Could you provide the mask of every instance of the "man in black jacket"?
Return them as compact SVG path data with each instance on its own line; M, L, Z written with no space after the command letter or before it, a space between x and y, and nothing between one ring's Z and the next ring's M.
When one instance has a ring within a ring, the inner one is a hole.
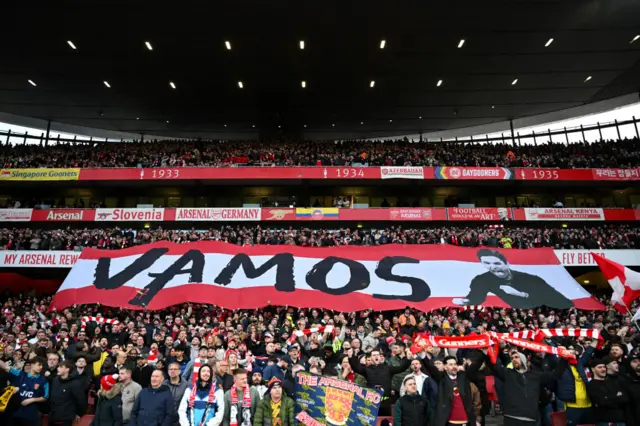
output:
M504 397L501 403L503 409L505 426L528 425L535 426L540 414L538 402L541 389L544 385L551 384L560 378L569 364L565 359L561 359L554 370L550 372L539 370L530 370L528 361L525 355L514 350L510 353L512 369L508 369L503 366L489 362L489 365L495 376L503 381Z
M413 357L409 349L406 350L406 356L399 366L393 367L384 362L384 358L378 349L374 349L371 353L371 365L364 365L356 356L349 358L349 362L353 371L365 377L369 386L377 389L383 392L383 400L380 406L379 413L380 416L387 416L391 415L391 406L390 401L392 376L407 370L410 366L410 360L406 357Z
M87 408L87 398L83 391L83 385L80 378L75 376L71 376L70 373L74 365L71 361L67 360L59 364L57 368L57 375L52 380L49 400L51 409L49 416L49 424L57 426L70 426L84 414Z
M475 410L472 399L471 382L468 377L468 373L476 374L485 358L478 357L467 367L466 371L459 370L455 356L448 356L444 358L444 371L440 371L435 366L430 358L430 349L427 349L427 357L424 358L423 363L429 374L438 384L437 403L435 410L434 426L446 426L450 424L462 424L475 425L481 422L482 418L476 416Z
M627 423L631 425L640 425L640 354L634 354L630 356L624 377L625 380L624 384L631 402L628 404L627 419Z
M141 354L137 360L137 364L132 373L132 379L137 383L143 388L149 388L151 381L151 376L155 368L148 364L148 354Z
M630 425L635 423L626 423L625 409L629 399L627 392L623 387L620 378L607 375L608 364L618 362L614 359L606 357L601 360L594 360L591 362L593 374L593 379L587 384L587 390L590 398L594 406L594 414L596 425L604 424L614 426L623 425L627 424Z

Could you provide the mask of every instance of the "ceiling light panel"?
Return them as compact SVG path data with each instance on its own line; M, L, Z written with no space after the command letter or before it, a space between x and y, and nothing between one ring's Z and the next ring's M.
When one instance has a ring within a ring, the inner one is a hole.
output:
M639 40L640 40L640 34L638 35L637 35L629 42L632 43L633 43Z
M153 48L150 42L148 41L146 41L145 44L148 50L151 51L153 50Z
M375 86L375 82L373 79L370 83L370 87L373 88Z
M106 81L103 81L104 85L108 88L111 88L111 86L108 81L104 80Z
M584 81L585 83L591 80L592 78L592 76L588 76Z
M304 88L306 88L306 81L302 81L301 83L301 87Z
M35 87L37 86L35 82L33 80L29 79L28 82L30 84Z
M238 83L237 84L240 89L243 89L244 87L243 83L242 81L238 81Z
M516 85L518 83L518 79L517 78L513 80L511 84L512 85Z
M230 41L225 41L225 46L227 50L231 50L232 48L231 49L231 45Z
M461 39L459 42L457 47L460 48L462 48L463 47L465 43L465 39Z
M444 80L438 80L437 85L437 87L440 87L442 85L443 81Z
M548 47L553 43L554 39L552 38L551 38L546 42L545 47Z
M305 42L304 40L300 40L299 43L299 48L302 50L306 49L305 48Z
M172 89L176 89L176 86L174 82L170 81L169 84Z
M74 43L70 40L68 40L67 43L72 49L77 50L77 49Z
M380 49L384 49L386 45L386 40L384 39L383 38L380 42Z

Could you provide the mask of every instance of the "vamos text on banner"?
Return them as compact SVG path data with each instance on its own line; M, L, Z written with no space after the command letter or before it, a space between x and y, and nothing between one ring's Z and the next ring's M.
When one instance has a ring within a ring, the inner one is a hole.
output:
M48 251L44 252L24 251L0 251L0 267L27 266L41 268L71 268L76 262L80 256L80 252L59 251ZM559 262L565 267L582 266L598 266L592 255L594 253L613 261L628 266L640 266L640 250L623 250L553 250ZM40 256L43 254L47 256Z
M52 307L60 309L76 304L100 303L109 306L144 309L160 309L183 302L208 303L231 309L247 309L273 305L286 305L304 308L316 307L349 312L368 309L382 310L401 309L409 305L424 311L451 306L479 305L525 309L544 305L555 308L602 309L602 305L577 283L561 265L552 249L506 250L474 249L449 246L404 246L308 248L286 246L263 246L241 247L219 242L201 242L189 244L175 244L164 242L116 251L110 251L88 248L84 250L53 300Z

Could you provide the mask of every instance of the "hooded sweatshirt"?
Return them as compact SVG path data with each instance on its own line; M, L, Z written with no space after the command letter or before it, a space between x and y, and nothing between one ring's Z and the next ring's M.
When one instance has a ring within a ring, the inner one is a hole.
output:
M210 382L199 382L196 389L195 401L193 407L189 407L189 402L193 387L187 388L181 401L178 411L180 426L196 426L200 425L213 426L218 426L222 423L224 411L224 394L221 388L217 387L214 394L215 398L214 402L209 404Z

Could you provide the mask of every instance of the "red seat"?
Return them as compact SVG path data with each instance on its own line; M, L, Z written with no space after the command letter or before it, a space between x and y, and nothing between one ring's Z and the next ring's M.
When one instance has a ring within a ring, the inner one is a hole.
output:
M485 381L486 379L486 390L488 394L488 399L489 401L493 401L497 400L497 397L495 387L495 380L494 376L486 376Z
M550 414L552 426L566 426L566 413L564 412L554 412Z
M81 417L79 422L73 426L89 426L94 417L93 415L86 415ZM42 422L42 426L48 426L48 416L44 414Z

